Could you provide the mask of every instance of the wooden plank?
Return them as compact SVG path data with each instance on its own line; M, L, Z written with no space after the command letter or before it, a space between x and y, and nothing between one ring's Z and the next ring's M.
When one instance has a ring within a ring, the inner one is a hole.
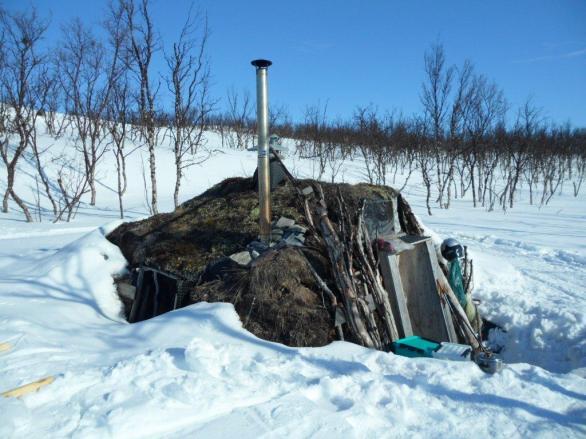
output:
M463 331L468 343L469 343L475 351L481 348L480 342L468 320L466 314L452 290L447 279L440 269L440 277L437 281L437 288L441 295L446 297L449 302L454 313L461 324L461 328Z
M445 321L444 315L436 285L436 281L427 244L429 237L416 242L411 242L415 248L401 252L398 256L398 265L411 323L413 334L439 341L447 341L451 340Z
M379 262L384 286L388 294L392 307L393 313L395 316L395 320L398 324L399 336L402 338L413 335L413 331L401 280L398 264L397 256L389 252L381 251L379 254Z
M2 397L15 397L17 398L36 391L45 386L54 382L55 378L56 377L50 376L22 386L6 391L1 394Z
M454 326L451 312L448 304L444 301L440 300L440 304L444 318L444 322L448 333L449 341L454 343L458 343L458 338ZM435 248L431 240L426 243L434 276L436 280L436 292L438 283L444 276L439 265ZM439 297L439 290L438 295Z
M4 343L0 343L0 353L3 352L9 351L12 347L10 343L6 342L2 342Z

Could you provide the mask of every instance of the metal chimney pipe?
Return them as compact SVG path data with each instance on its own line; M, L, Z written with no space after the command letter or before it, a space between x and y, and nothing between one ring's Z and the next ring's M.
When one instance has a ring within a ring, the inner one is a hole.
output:
M271 61L262 59L252 60L251 64L256 67L257 107L258 160L258 174L259 196L260 212L259 219L260 233L259 237L262 242L269 244L271 236L271 205L270 182L269 151L269 124L268 91L267 74L268 68L272 63Z

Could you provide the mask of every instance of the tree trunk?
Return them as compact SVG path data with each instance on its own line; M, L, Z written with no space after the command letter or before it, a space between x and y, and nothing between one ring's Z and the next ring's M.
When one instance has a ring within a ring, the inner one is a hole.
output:
M91 198L90 205L95 207L96 203L96 191L95 180L93 175L89 176L88 177L88 181L90 188L91 194Z
M120 191L118 195L119 203L120 219L124 219L124 215L123 200L122 193L121 195Z
M8 199L10 194L10 190L8 188L5 192L3 199L2 212L4 213L8 213Z
M150 133L148 142L149 154L150 177L151 179L151 208L153 214L158 214L157 199L157 190L156 169L154 137L154 133Z
M3 200L3 205L2 209L4 213L8 213L8 201L9 197L13 197L12 198L24 213L27 222L33 222L33 218L29 210L24 202L18 197L13 188L14 184L15 172L15 166L7 166L7 188Z
M53 213L55 216L58 214L58 210L57 205L51 193L48 179L42 167L38 151L36 147L34 147L34 152L37 170L44 188L47 196L52 206Z
M123 172L121 168L120 159L116 156L117 162L117 189L118 195L119 205L120 219L124 219L123 197L124 189L123 191L122 176L122 172ZM123 157L122 160L124 160Z
M181 161L176 158L176 178L173 197L174 197L174 207L177 208L179 204L179 193L182 175Z
M422 176L426 189L426 205L429 217L430 216L432 216L431 207L430 208L431 190L431 181L428 172L427 167L427 163L421 163Z
M474 165L471 165L470 171L470 175L472 188L471 187L473 198L473 207L476 208L477 206L477 199L475 182Z
M24 202L17 196L13 189L10 189L10 194L13 199L21 209L25 215L27 223L28 222L33 222L33 218L29 210L26 206Z

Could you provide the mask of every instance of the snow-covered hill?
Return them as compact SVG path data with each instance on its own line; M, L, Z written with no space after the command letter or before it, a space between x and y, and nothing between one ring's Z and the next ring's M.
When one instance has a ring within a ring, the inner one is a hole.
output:
M284 437L489 437L584 437L586 431L586 195L563 194L541 209L522 202L505 214L472 208L468 200L455 200L450 210L435 210L432 217L427 216L421 183L414 178L403 192L424 223L443 237L454 236L468 246L475 261L476 290L484 315L508 329L502 340L507 368L496 376L485 375L475 365L428 359L408 359L339 342L323 348L295 349L264 341L243 330L234 309L228 304L198 304L131 326L122 319L111 276L124 270L125 262L119 250L103 237L118 221L113 160L108 154L98 171L100 181L96 207L82 206L74 222L51 224L47 215L41 223L26 224L18 211L0 215L0 343L8 342L13 348L0 354L0 392L54 374L56 382L21 399L0 398L0 437ZM252 174L257 163L254 152L221 150L217 136L209 133L209 146L220 150L204 165L190 168L180 196L186 200L227 177ZM136 152L129 161L129 191L125 202L130 218L146 216L142 170L145 157ZM172 208L173 164L171 152L164 145L158 151L158 175L162 211ZM36 189L32 164L23 162L17 188L22 197L32 202ZM360 160L346 163L339 179L357 183L363 174ZM312 176L312 161L291 157L285 161L297 176ZM69 151L68 139L44 138L44 145L53 144L51 155ZM4 169L0 168L0 191L4 180Z

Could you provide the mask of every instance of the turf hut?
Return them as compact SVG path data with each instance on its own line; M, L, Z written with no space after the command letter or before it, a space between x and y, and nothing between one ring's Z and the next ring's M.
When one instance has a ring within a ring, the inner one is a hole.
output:
M287 178L271 191L272 210L270 243L259 240L259 204L256 178L229 178L180 206L172 213L156 215L145 220L121 225L107 237L122 250L129 264L129 276L118 280L118 289L130 322L140 321L177 308L203 301L232 303L246 329L261 338L294 346L321 346L339 338L379 349L387 350L394 339L414 334L442 341L463 341L477 346L476 333L446 279L447 271L404 198L392 188L365 184L331 184L309 180L295 180L285 171Z
M255 67L257 92L258 167L254 179L236 178L226 180L168 214L157 215L146 220L122 225L108 236L120 248L130 263L130 276L118 283L130 323L140 321L177 308L202 301L232 303L246 328L259 337L293 346L322 346L336 339L348 340L376 349L389 349L394 340L414 334L440 341L456 341L463 339L478 347L468 317L450 287L430 239L426 237L403 197L388 186L329 184L309 180L298 181L289 174L269 138L268 69L272 61L257 58L250 63Z

